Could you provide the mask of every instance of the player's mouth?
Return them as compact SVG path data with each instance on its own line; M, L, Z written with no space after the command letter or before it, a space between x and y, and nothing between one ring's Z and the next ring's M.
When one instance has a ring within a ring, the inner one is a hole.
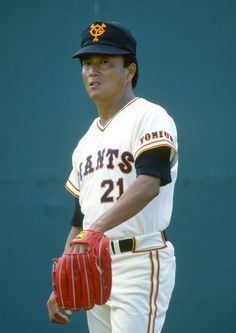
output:
M93 88L100 86L102 84L98 81L93 81L89 83L89 85L92 89Z

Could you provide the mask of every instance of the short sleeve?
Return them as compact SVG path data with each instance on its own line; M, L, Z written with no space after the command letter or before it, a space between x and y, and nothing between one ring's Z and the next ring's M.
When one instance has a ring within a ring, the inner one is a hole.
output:
M157 107L144 113L138 124L133 143L133 154L135 159L144 152L154 148L165 147L169 147L171 150L170 158L171 166L173 166L178 159L177 148L177 133L175 124L173 120L164 109L160 107Z
M78 177L74 169L73 169L65 185L65 187L74 197L79 198L80 194L80 191L78 181Z
M65 187L74 197L79 198L80 194L80 190L79 177L76 166L77 162L76 164L77 150L78 152L77 148L76 148L73 154L72 159L72 165L73 167L69 177L65 185Z

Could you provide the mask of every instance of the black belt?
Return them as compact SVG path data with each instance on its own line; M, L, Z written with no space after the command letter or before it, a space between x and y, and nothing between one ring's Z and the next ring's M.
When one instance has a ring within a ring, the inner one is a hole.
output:
M123 239L118 241L119 245L119 248L121 253L126 252L132 251L134 247L134 239L132 238L126 238L128 239ZM111 241L111 246L113 253L117 252L115 250L114 243L115 242ZM162 231L162 236L163 234L164 241L167 241L166 231Z
M134 240L131 238L126 239L120 240L118 241L119 245L120 252L125 252L132 251L134 244ZM115 242L111 241L111 246L113 253L116 253L114 245L114 243Z

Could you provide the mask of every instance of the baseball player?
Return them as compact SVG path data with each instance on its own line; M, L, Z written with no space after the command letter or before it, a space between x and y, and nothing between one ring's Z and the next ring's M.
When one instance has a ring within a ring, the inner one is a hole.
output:
M175 281L175 258L173 245L166 239L165 230L170 222L172 210L174 187L176 181L178 164L176 127L174 121L162 107L134 95L134 90L138 77L138 65L136 55L136 41L129 31L120 23L99 21L89 25L82 33L81 49L72 57L80 60L82 67L82 77L86 91L97 107L98 117L92 123L86 134L82 137L74 151L72 159L72 170L66 185L67 190L75 197L75 208L72 220L72 227L66 243L66 249L70 251L86 251L86 247L78 246L70 246L70 241L78 234L81 229L99 231L109 237L112 262L112 288L110 298L106 304L96 306L87 312L89 333L129 333L133 331L137 333L161 333ZM60 312L53 292L48 301L49 316L51 321L57 323L65 323L69 321L67 314Z

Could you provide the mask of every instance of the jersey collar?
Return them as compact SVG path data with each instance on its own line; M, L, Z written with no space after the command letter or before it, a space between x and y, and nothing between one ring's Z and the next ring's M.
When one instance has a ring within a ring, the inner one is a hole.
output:
M119 114L125 109L138 99L140 98L138 97L136 97L130 101L121 109L115 114L105 126L102 126L100 122L100 118L97 119L97 126L99 130L104 131L109 125L115 117Z

